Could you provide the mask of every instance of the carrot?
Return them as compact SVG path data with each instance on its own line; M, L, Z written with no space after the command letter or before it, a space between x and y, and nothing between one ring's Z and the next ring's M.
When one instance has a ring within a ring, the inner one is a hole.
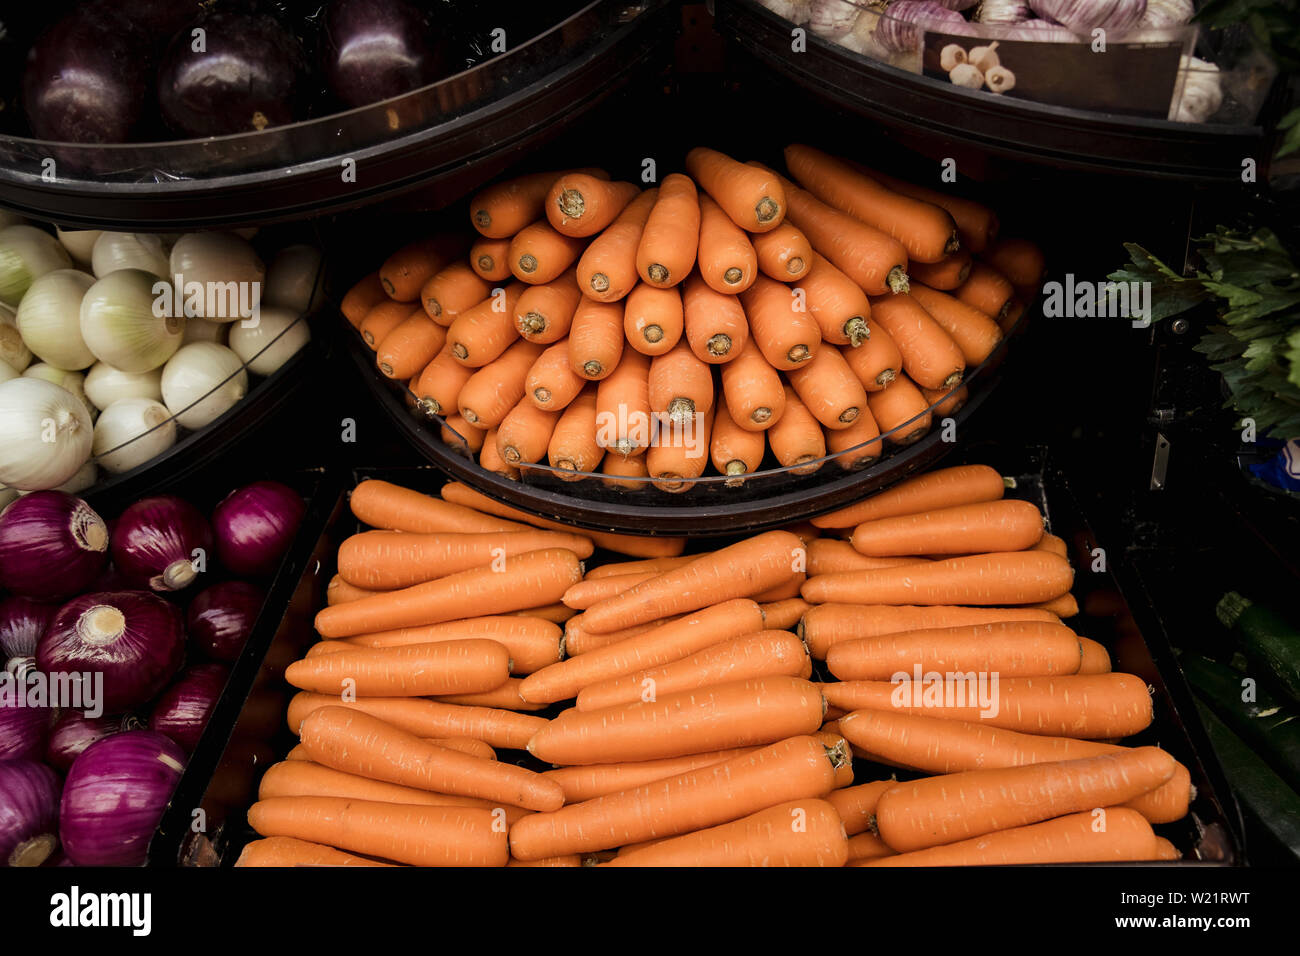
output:
M525 398L542 411L561 412L582 390L586 380L574 373L569 363L569 348L567 340L561 340L543 351L528 371L525 380Z
M669 351L680 339L684 330L684 311L680 293L676 287L660 288L643 283L636 286L627 296L624 308L624 331L628 344L637 351L646 355L658 355Z
M933 419L928 404L915 384L905 375L900 375L882 390L867 392L868 408L887 442L904 446L918 440L929 431Z
M548 604L507 612L507 616L521 616L535 618L547 622L558 624L564 624L575 612L559 602L552 602Z
M604 455L601 465L601 471L604 476L601 480L605 487L627 490L641 491L651 483L637 479L648 479L649 477L644 455L627 457L616 455Z
M348 322L355 328L359 328L366 315L376 306L388 299L377 271L365 276L349 289L340 302L340 310Z
M628 854L621 854L604 866L633 867L702 866L710 867L763 866L807 867L812 866L841 867L849 858L849 847L840 819L831 805L822 799L800 799L770 807L733 822L662 841Z
M741 428L732 418L725 401L718 402L710 439L710 457L715 468L721 473L734 479L727 484L739 484L743 482L742 476L754 472L760 467L766 446L765 433Z
M608 227L641 191L635 183L604 180L582 172L564 174L556 179L547 194L545 204L546 217L556 231L569 237L590 237Z
M732 221L717 203L707 195L700 195L700 228L698 254L698 273L713 291L723 294L739 294L751 285L758 271L757 255L746 233Z
M715 291L696 271L687 278L682 289L685 340L697 358L711 364L722 364L730 361L737 356L749 338L748 321L737 297Z
M651 362L648 375L648 389L650 408L657 413L666 413L670 420L680 422L693 418L696 414L707 414L712 411L714 402L714 387L710 366L695 356L686 341L681 340L669 351L655 356Z
M1027 306L1026 302L1017 297L1011 301L1004 316L997 321L1004 334L1009 334L1019 323Z
M739 427L748 431L763 431L775 425L784 414L786 405L786 391L777 372L769 363L755 342L749 338L734 359L721 367L721 380L725 401L733 420Z
M1068 547L1065 541L1058 536L1045 531L1040 539L1032 546L1036 549L1048 551L1057 555L1063 558L1068 558Z
M666 176L660 185L658 196L648 216L637 247L636 260L637 271L643 281L653 287L666 288L682 282L695 264L700 228L700 208L695 183L687 176L675 172Z
M895 684L888 681L846 681L821 685L828 704L849 711L862 709L883 710L986 723L990 726L1027 733L1097 739L1127 736L1144 730L1152 721L1152 704L1145 683L1132 675L1119 673L1041 677L1018 677L999 679L993 702L983 707L966 680L928 684L924 681ZM849 732L842 719L841 730Z
M1122 807L1105 808L1104 827L1093 811L1066 815L1050 821L1014 828L951 844L864 862L868 866L931 866L1111 862L1151 859L1155 852L1155 836L1150 826L1140 814Z
M831 647L843 641L855 640L906 631L1010 621L1032 621L1057 624L1060 620L1048 612L1026 608L942 606L873 606L842 603L828 603L814 607L806 613L800 625L799 634L807 642L814 657L825 660Z
M507 681L488 691L437 695L436 699L442 703L493 708L514 711L536 711L544 709L542 705L532 704L523 700L519 693L521 678L509 678ZM458 746L450 749L463 749ZM494 755L487 759L496 759Z
M487 691L499 686L508 679L510 667L508 652L503 645L488 640L467 640L387 648L346 647L338 652L303 659L290 664L285 672L285 679L290 685L316 693L336 693L350 691L365 696L418 696Z
M649 357L633 349L625 354L612 374L600 381L596 393L597 442L602 448L625 457L644 454L650 442L651 409L649 403Z
M347 603L384 592L361 588L348 583L336 574L327 585L327 604L330 606Z
M532 861L522 861L511 858L506 867L579 867L584 865L582 857L576 853L562 856L550 857Z
M647 668L637 672L588 684L577 694L576 703L578 710L584 711L655 699L659 696L689 689L772 675L798 676L808 658L807 650L800 639L785 631L764 630L711 645L691 655L661 666Z
M479 453L486 439L487 425L472 424L458 414L445 419L440 430L440 439L459 453L471 458Z
M613 598L602 601L585 612L585 626L594 632L607 631L649 621L667 615L690 611L768 589L788 579L803 556L803 547L798 538L788 532L772 531L763 533L703 555L682 567L670 570Z
M479 277L488 282L499 282L509 279L512 275L509 256L511 237L496 239L479 239L474 242L470 251L470 266Z
M380 340L377 350L376 362L379 369L386 377L407 380L420 373L445 345L447 330L431 320L424 312L413 313L396 326Z
M596 579L586 578L570 587L565 593L562 601L569 607L582 610L590 606L599 600L620 593L634 585L657 575L658 571L643 571L617 575Z
M577 803L554 812L530 815L510 829L512 855L525 860L565 853L607 849L688 832L734 820L784 801L812 799L833 789L835 767L823 744L809 736L794 736L722 762ZM592 719L594 715L575 715L574 722Z
M450 704L416 698L359 698L354 701L342 701L338 695L320 695L303 692L293 696L288 709L287 719L290 730L297 735L303 721L312 713L323 707L340 706L369 715L422 738L465 736L481 740L493 747L521 749L534 734L548 723L543 718L498 709Z
M767 431L768 442L777 461L797 475L807 474L819 469L826 454L825 438L818 421L790 387L785 386L785 409L780 420Z
M760 603L760 607L763 611L765 628L770 629L788 630L794 627L802 617L812 606L800 598L794 598L770 603Z
M745 165L720 152L703 147L696 147L687 154L685 164L688 172L737 226L749 232L764 233L776 228L782 223L785 215L785 197L782 185L774 174Z
M918 665L926 672L936 671L947 673L974 671L997 674L1001 677L1027 677L1077 674L1082 656L1077 636L1064 625L1042 622L995 622L910 631L840 642L829 648L826 657L828 670L840 680L887 680Z
M805 572L801 571L791 576L786 582L753 595L752 599L760 604L781 600L798 598L800 587L807 576Z
M377 780L439 792L496 801L538 811L554 810L563 805L563 792L557 784L514 764L486 760L437 746L380 719L355 709L325 706L314 711L303 720L300 730L301 741L315 761L331 768Z
M864 408L859 416L848 428L829 431L827 435L827 450L843 470L854 470L866 467L879 458L883 450L881 443L878 439L879 429L868 408Z
M1012 283L1024 298L1031 300L1038 294L1041 281L1046 270L1046 263L1042 252L1034 243L1021 239L1001 239L983 254L982 258L996 271Z
M679 615L659 619L643 624L602 633L588 632L581 624L582 615L578 614L565 627L565 652L571 657L576 657L645 632L685 616Z
M486 513L550 530L573 533L573 527L518 510L472 489L458 482L449 482L442 487L440 493L444 499ZM638 557L668 557L680 555L685 545L685 537L647 536L594 531L586 531L583 536L588 537L599 547L622 554Z
M843 271L868 295L882 295L892 292L906 292L908 288L907 266L908 254L902 243L885 233L826 204L810 193L782 179L788 202L788 218L809 240L813 248Z
M992 727L982 723L876 710L858 710L840 720L841 732L854 743L889 761L933 773L948 774L961 771L1078 759L1123 751L1128 748L1096 741L1025 733ZM1168 823L1185 817L1191 797L1190 773L1179 763L1172 778L1161 787L1127 802L1127 806L1138 810L1152 823Z
M567 806L672 777L694 770L716 765L753 752L756 748L742 748L666 759L629 763L564 767L542 772L544 776L557 782L565 792Z
M970 554L986 552L1016 551L1033 546L1043 535L1043 517L1035 505L1021 500L1004 499L995 501L956 505L916 514L874 519L858 525L853 531L852 546L865 555L884 557L903 555Z
M852 752L849 744L834 728L828 729L824 727L812 735L822 742L831 753L839 754L844 764L836 769L835 789L842 789L852 785L854 780L854 774L852 766ZM805 662L810 664L809 660L805 657Z
M787 376L793 389L810 413L827 429L836 430L849 428L867 406L866 391L839 349L828 347L819 350L813 358L801 367L788 372Z
M485 742L466 737L451 737L447 738L427 738L428 742L442 747L490 760L496 760L497 756L494 750Z
M906 565L926 563L928 559L914 556L895 556L877 557L865 555L854 549L850 542L834 539L816 539L807 546L807 571L810 576L846 571L869 570Z
M397 865L347 853L324 845L290 837L271 837L252 841L244 846L234 866L239 867L358 866L365 867L388 867Z
M448 326L459 313L477 304L487 298L491 290L490 286L467 262L457 261L446 266L427 281L421 290L421 301L426 315L441 326Z
M993 268L981 262L974 265L965 281L952 293L959 301L988 315L999 322L1007 317L1016 292L1011 283Z
M638 282L637 249L647 219L658 198L658 187L646 190L625 207L616 220L591 242L579 261L577 267L577 278L584 295L602 303L615 302L627 295Z
M864 832L851 837L848 841L848 857L846 865L856 864L860 861L873 860L895 855L896 851L893 850L873 832Z
M1172 842L1162 837L1156 836L1156 854L1154 859L1166 861L1182 860L1182 854Z
M916 282L911 291L913 297L949 335L961 350L968 366L978 364L988 357L1003 337L1002 331L993 319L953 297L922 284Z
M921 392L924 399L931 408L933 416L942 418L953 415L965 405L969 396L967 387L963 385L951 390L939 389L935 390L922 388Z
M349 497L350 510L359 521L376 528L417 533L461 532L468 533L497 532L528 530L526 525L489 516L476 510L377 479L364 479L354 488Z
M879 780L832 791L825 798L838 812L844 825L846 834L850 836L866 832L874 827L875 808L881 795L897 783L893 780Z
M542 344L550 344L558 341L568 334L574 312L582 298L573 269L568 269L556 278L546 283L528 286L520 296L513 309L513 320L516 330L521 337Z
M1026 551L1008 553L998 552L957 557L925 564L866 571L843 572L810 578L803 587L802 596L811 603L919 604L923 605L960 604L981 606L1031 603L1068 590L1073 579L1073 571L1068 562L1054 555L1043 552Z
M430 278L463 253L467 243L460 234L450 234L412 242L392 253L379 268L379 277L385 291L391 299L400 302L413 302L419 298L421 288Z
M1081 662L1079 670L1079 674L1091 674L1106 673L1112 670L1110 655L1104 646L1095 641L1081 636L1079 640L1081 647Z
M541 461L546 455L550 440L561 413L539 409L535 403L524 396L499 424L496 442L497 453L510 465L515 466Z
M905 480L886 490L875 494L853 505L811 519L814 525L821 528L851 528L867 521L902 515L916 514L957 505L998 500L1003 497L1006 486L1001 474L986 465L964 465L931 471Z
M682 566L695 559L695 555L658 558L653 558L622 562L612 562L603 564L588 571L583 580L596 580L607 577L648 572L657 573Z
M909 262L909 278L912 283L921 283L932 289L947 291L955 290L965 283L972 270L973 261L971 254L964 249L946 257L940 261L932 263Z
M530 529L497 533L440 533L424 534L401 531L373 530L353 535L343 541L338 550L339 573L347 583L370 589L389 590L406 587L446 575L487 565L496 560L548 547L569 549L582 558L590 557L593 549L590 539L577 535Z
M575 262L586 246L585 240L560 234L545 220L535 222L521 230L511 239L507 256L511 272L519 281L534 285L548 283L558 278Z
M501 355L478 369L464 384L457 399L460 414L472 425L485 430L501 424L509 412L523 399L527 373L543 352L543 346L517 338Z
M248 811L249 824L261 835L269 837L285 836L338 847L342 849L421 866L504 866L509 854L505 828L497 826L497 817L491 809L406 805L325 797L278 797L255 803Z
M568 341L569 364L574 373L588 380L601 380L610 375L618 364L624 349L624 306L619 303L603 303L584 297L575 311Z
M553 171L525 175L492 185L476 194L470 201L471 223L480 234L490 238L501 239L510 237L543 215L547 195L554 181L568 174L562 171ZM571 172L590 175L600 179L609 178L601 169L579 169Z
M449 344L445 344L420 374L412 387L419 408L428 415L446 415L454 412L458 395L464 384L475 371L456 361Z
M570 698L589 685L636 673L684 658L708 647L739 636L761 630L763 626L761 609L752 600L739 599L720 603L600 648L560 662L529 675L520 689L524 699L531 702L549 703Z
M870 306L867 296L841 271L822 256L812 252L812 267L796 287L804 293L807 311L817 323L825 341L833 344L859 346L872 335L867 322L870 316Z
M847 362L850 369L867 392L881 391L898 378L903 366L903 358L899 348L887 331L872 318L868 318L865 323L869 336L856 347L840 347L839 350Z
M371 350L375 351L386 336L408 318L423 314L422 310L418 312L413 311L409 303L403 303L386 300L377 305L368 312L359 327L362 338Z
M960 382L964 374L966 361L962 350L944 328L924 309L919 301L908 293L871 299L874 318L893 340L901 356L902 369L921 386L927 388L950 388Z
M518 282L512 282L502 290L495 290L490 297L459 314L446 330L446 342L450 344L453 357L463 365L473 368L480 368L500 356L519 337L513 321L513 313L526 286Z
M1061 618L1073 617L1079 613L1079 608L1076 600L1073 595L1067 592L1050 600L1033 604L1031 606L1047 610Z
M800 309L800 303L790 288L761 275L748 290L740 295L740 300L748 317L751 337L773 368L784 370L797 368L814 358L821 346L821 329L808 313Z
M807 237L789 221L785 221L778 227L768 232L750 236L757 258L758 268L761 273L776 281L785 282L796 281L806 276L813 264L813 249Z
M581 578L581 562L571 550L549 548L506 558L500 563L459 572L407 588L324 609L316 617L316 628L324 637L344 637L380 630L437 623L477 614L493 614L531 606L540 601L558 600L568 585Z
M588 385L567 405L554 426L547 449L547 459L551 467L566 472L575 472L573 481L580 475L594 472L598 466L604 453L596 439L597 413L597 393L595 388Z
M948 211L956 223L961 246L978 255L993 241L997 233L999 224L996 214L989 208L979 203L925 187L868 168L857 163L851 163L854 167L895 192L934 204Z

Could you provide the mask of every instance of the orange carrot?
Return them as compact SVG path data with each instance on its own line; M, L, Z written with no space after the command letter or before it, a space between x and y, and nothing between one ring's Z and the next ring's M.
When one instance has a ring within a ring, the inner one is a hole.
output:
M624 349L624 304L617 302L604 303L584 297L575 311L568 340L569 364L574 373L585 379L594 381L603 379L610 375L619 363Z
M817 420L792 389L785 386L785 408L780 420L767 430L767 440L774 456L783 467L790 468L794 475L808 474L820 468L827 451L823 432Z
M695 147L686 156L686 170L725 212L736 225L749 232L765 233L779 226L785 217L785 197L782 185L775 175L743 164L720 152L703 147Z
M1178 860L1182 859L1182 854L1172 842L1157 835L1156 840L1157 850L1154 859L1167 861Z
M507 612L507 616L522 616L536 618L550 623L563 624L574 615L573 611L559 602L552 602L545 605L540 605L529 608Z
M827 347L819 350L810 362L787 373L790 384L810 413L827 429L836 430L848 428L867 407L866 391L838 348Z
M803 587L802 596L811 603L919 604L924 605L957 604L982 606L1032 603L1069 589L1074 573L1067 561L1046 552L1021 552L978 554L915 565L868 571L850 571L810 578Z
M392 253L379 269L380 281L389 297L397 302L415 302L419 297L421 288L428 280L461 254L468 244L460 234L449 234L413 242Z
M682 298L684 318L684 335L693 353L702 361L712 364L721 364L731 361L743 348L749 337L748 321L737 297L714 291L696 271L688 277L682 288Z
M925 187L865 167L853 162L854 167L895 192L934 204L948 211L956 222L961 246L976 254L981 253L996 237L999 225L996 214L989 208L979 203Z
M329 606L346 603L384 592L361 588L348 583L336 574L330 581L327 587L327 602Z
M512 277L509 255L511 241L510 237L496 239L480 239L475 241L470 250L470 265L474 272L483 280L493 283L499 283Z
M483 514L476 510L377 479L365 479L354 488L349 498L350 510L358 520L373 527L388 530L421 533L456 532L476 533L528 530L526 525Z
M409 304L386 300L374 307L367 313L359 328L362 337L368 347L373 351L378 349L379 345L388 334L408 318L423 314L422 310L414 311Z
M657 413L666 413L672 421L685 421L699 414L710 414L714 403L714 387L710 366L698 358L683 339L674 348L653 358L648 375L648 396L651 410Z
M446 266L426 282L421 291L421 301L425 312L434 322L447 327L458 314L487 298L491 290L490 285L465 262L457 261Z
M805 614L798 632L807 642L814 657L825 660L831 647L841 642L906 631L966 625L975 625L1006 621L1033 621L1059 624L1059 619L1046 611L1017 607L911 606L863 605L831 603L814 607Z
M928 432L932 422L928 404L915 384L905 375L900 375L882 390L867 392L867 405L885 440L893 444L903 445L913 443Z
M577 278L584 295L600 302L611 303L623 298L637 283L637 249L647 219L658 198L658 187L645 190L625 208L611 225L592 241L577 264Z
M290 837L271 837L252 841L245 845L235 863L235 867L351 866L372 867L386 867L395 865L344 852L324 845Z
M546 455L549 442L561 413L539 409L535 403L524 396L498 425L496 448L501 457L512 466L516 466L541 461Z
M547 448L547 458L550 466L565 472L574 472L579 475L594 472L598 466L604 453L597 440L597 390L588 384L567 406L556 423Z
M932 414L936 417L947 417L953 415L965 405L969 396L967 387L963 385L951 390L943 389L934 390L923 388L921 390L924 400L931 406Z
M504 645L508 650L514 674L526 674L561 660L560 642L563 631L554 623L536 618L507 615L497 616L487 615L423 626L365 633L345 639L345 643L366 647L390 647L476 638L490 639Z
M935 470L907 479L884 491L875 494L854 505L812 518L812 523L819 528L851 528L867 521L902 515L917 514L940 508L1001 499L1006 487L1002 476L994 469L984 465L966 465Z
M763 611L765 628L770 629L788 630L794 627L803 616L812 606L800 598L794 598L770 603L760 603L760 607Z
M716 765L753 752L754 748L741 748L658 760L618 764L565 767L543 772L543 776L560 784L565 793L566 805L574 804L637 787L699 769Z
M1079 613L1079 608L1076 600L1071 593L1066 592L1050 600L1035 603L1030 606L1049 611L1062 619L1072 617Z
M586 246L585 240L560 234L547 222L542 220L525 227L511 239L508 254L508 260L511 272L519 281L534 285L548 283L558 278L575 262Z
M551 344L563 338L569 332L574 312L582 298L573 269L568 269L563 274L547 283L529 286L519 298L515 306L513 317L516 329L523 338L543 344Z
M567 339L550 346L541 354L530 368L525 379L525 398L539 409L548 412L561 412L579 395L586 383L584 379L572 371L569 362L569 348Z
M713 291L723 294L737 294L748 288L753 282L758 270L757 255L747 236L708 195L700 195L700 229L698 253L698 273Z
M927 388L951 388L961 381L966 367L966 361L961 349L948 333L909 293L871 299L874 318L894 341L901 355L902 369L921 386Z
M444 347L446 336L446 329L432 321L421 311L410 316L397 326L382 339L377 350L377 366L386 377L407 380L422 372Z
M496 753L489 745L482 741L461 737L451 737L447 738L428 738L428 742L449 749L455 750L485 759L492 760L498 759Z
M956 505L916 514L880 518L864 522L853 529L852 546L865 555L884 557L906 555L967 554L1002 551L1015 551L1032 547L1043 535L1043 517L1035 505L1021 500L1004 499L995 501Z
M674 173L665 177L660 186L658 196L648 216L637 247L636 261L637 271L643 281L654 287L666 288L682 282L695 264L700 228L700 210L695 183L685 175Z
M874 833L870 832L857 834L848 840L848 860L846 865L860 865L860 861L873 860L895 855L894 851Z
M536 711L544 709L543 705L534 704L524 701L518 692L522 682L520 678L509 678L507 681L488 691L437 695L435 699L442 703L502 709L510 711ZM461 747L451 747L451 749L460 749L466 752L471 752ZM496 759L494 755L487 759Z
M785 221L778 227L768 232L750 236L756 254L759 272L776 281L785 282L796 281L804 277L812 267L814 253L807 237L789 221Z
M601 463L602 483L605 487L627 490L639 491L648 486L651 482L638 480L650 478L644 455L625 457L616 454L604 456Z
M1001 330L993 319L953 297L917 282L911 291L913 297L949 335L961 350L968 366L977 365L989 356L1003 337Z
M760 467L766 446L765 433L741 428L732 418L725 401L718 402L710 439L710 455L713 465L720 473L733 477L735 485L744 481L741 476L754 472Z
M883 780L864 783L859 785L835 790L828 794L825 799L837 810L843 822L846 834L850 836L868 831L874 827L874 818L875 808L881 795L897 783L893 780Z
M790 288L761 275L740 298L749 322L751 336L769 363L775 368L785 370L797 368L813 359L821 347L822 338L819 326L806 311L801 311L801 304Z
M601 380L596 391L597 412L596 416L598 445L605 449L625 457L644 454L650 442L649 378L650 358L639 351L632 350L625 353L613 373Z
M1065 541L1058 536L1047 532L1044 533L1037 543L1033 546L1035 549L1048 551L1068 560L1068 547Z
M340 310L349 323L355 328L359 328L366 315L376 306L388 299L377 271L365 276L349 289L340 302Z
M650 572L658 573L685 565L695 559L695 555L658 558L653 558L622 562L612 562L603 564L588 571L583 580L596 580L607 577Z
M1015 293L1013 285L993 268L983 263L976 263L970 271L969 275L953 294L959 301L992 317L996 322L1005 319L1009 312Z
M755 342L748 339L733 360L722 366L721 379L725 400L733 420L740 428L750 431L763 431L775 425L785 413L786 393L778 373L769 363Z
M643 283L636 286L627 296L624 308L624 330L627 342L637 351L646 355L658 355L667 352L678 342L684 332L684 312L680 292L676 287L659 288Z
M824 341L834 344L859 346L869 338L871 333L867 323L870 316L870 306L867 296L841 271L823 257L812 252L812 267L796 287L802 290L806 298L806 309L820 327Z
M640 571L594 579L586 578L570 587L565 593L562 601L569 607L580 610L587 608L599 600L620 593L634 585L655 576L658 571Z
M421 738L435 738L445 736L465 736L482 740L491 746L521 750L530 738L548 722L542 718L504 710L442 703L431 700L415 698L359 698L355 701L342 701L338 695L320 695L303 692L293 696L288 709L287 719L291 732L298 733L302 723L310 714L324 707L342 707L370 715Z
M351 691L364 696L425 696L458 693L477 693L498 687L508 679L510 667L508 652L503 645L487 640L466 640L387 648L345 647L337 652L303 659L290 664L285 672L285 679L290 685L316 693L337 693Z
M1079 637L1082 658L1079 670L1080 674L1093 674L1110 672L1112 667L1109 653L1104 646L1093 640L1083 637Z
M492 185L476 194L470 201L471 224L484 236L497 239L509 238L544 214L546 197L553 183L568 173L560 171L529 174ZM572 174L587 174L599 179L608 179L607 174L600 169L575 169Z
M512 859L507 863L507 867L579 867L583 865L583 858L577 854L555 856L532 861L524 861Z
M459 363L472 368L481 368L502 355L519 337L513 321L513 313L526 286L516 281L505 287L501 293L494 292L489 298L458 315L448 328L446 341L450 343L453 356Z
M1030 241L1019 239L1001 239L981 256L990 266L1013 284L1019 293L1028 300L1032 300L1039 292L1039 287L1046 269L1045 259L1040 249Z
M922 557L902 556L875 557L865 555L854 549L849 542L833 539L816 539L808 545L807 571L809 575L820 575L842 571L869 570L913 564L926 563L927 559Z
M501 424L509 412L523 398L527 373L543 352L543 346L517 338L500 356L479 368L464 384L457 399L460 413L470 424L485 430Z
M912 283L921 283L933 289L951 291L961 286L970 275L973 265L972 255L967 250L959 250L934 263L909 262L909 278Z
M338 548L338 570L347 583L374 590L390 590L409 586L449 574L487 565L495 560L547 547L569 549L582 558L590 557L593 548L590 539L578 535L530 529L497 533L413 533L402 531L374 530L350 536Z
M566 624L565 635L565 650L570 657L576 657L645 632L685 616L679 615L659 619L643 624L601 633L588 632L582 625L582 615L578 614Z
M546 216L553 228L561 234L572 237L590 237L608 227L641 191L635 183L604 180L582 172L563 174L551 186L545 201Z
M445 344L436 356L422 371L412 387L419 408L427 415L445 415L453 413L457 406L456 400L464 384L474 372L456 360L449 345Z
M445 419L440 430L440 437L444 444L451 446L457 453L470 457L478 455L486 439L487 430L485 425L472 424L458 414Z

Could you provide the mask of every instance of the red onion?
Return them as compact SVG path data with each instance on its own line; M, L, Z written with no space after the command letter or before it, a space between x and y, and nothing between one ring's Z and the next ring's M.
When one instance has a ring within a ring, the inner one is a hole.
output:
M104 521L81 499L59 491L35 491L15 501L0 516L0 585L17 594L39 600L60 600L82 591L94 581L107 561L108 533Z
M234 662L240 655L264 602L265 596L261 589L244 581L232 580L213 585L198 594L188 606L186 628L189 641L207 656L219 661Z
M881 14L874 31L874 37L882 48L891 53L898 53L915 50L919 47L924 31L930 31L958 35L974 35L975 31L960 14L932 0L896 0Z
M0 601L0 664L6 670L21 677L33 666L36 647L56 609L54 605L44 604L19 596L12 596Z
M159 697L149 721L149 728L167 735L188 753L192 753L197 745L227 681L229 670L224 664L206 663L187 668L175 682Z
M147 730L131 730L96 741L77 757L67 775L60 807L59 836L70 861L81 866L139 866L146 861L148 846L183 771L186 757L179 747L165 735Z
M132 586L162 592L184 589L194 581L212 549L212 531L206 519L193 505L176 496L164 495L140 500L125 510L115 523L111 536L110 547L113 563Z
M1029 7L1040 17L1062 25L1079 34L1086 34L1097 27L1115 31L1117 35L1137 25L1145 13L1147 0L1029 0Z
M139 591L93 592L71 600L59 609L37 648L37 667L45 673L103 673L102 700L96 702L105 713L124 712L145 702L157 694L178 670L184 655L184 642L181 615L175 607L149 592Z
M216 534L218 553L223 564L234 573L244 575L270 575L290 546L305 512L305 505L299 493L278 482L265 480L256 482L231 493L216 508L212 522Z
M89 745L102 738L128 730L141 728L141 724L135 717L116 715L91 718L78 711L69 710L62 713L51 730L44 758L46 763L62 772L66 773L77 756Z
M0 866L25 867L41 866L58 846L59 778L51 769L35 761L21 760L0 760Z
M0 753L0 760L23 758L39 760L44 753L54 715L50 708L43 706L32 706L27 703L25 693L12 674L0 674Z

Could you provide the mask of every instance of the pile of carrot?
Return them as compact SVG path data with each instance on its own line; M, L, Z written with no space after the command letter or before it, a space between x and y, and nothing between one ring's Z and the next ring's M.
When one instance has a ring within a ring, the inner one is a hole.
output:
M266 772L248 821L261 836L244 850L239 865L630 866L912 866L1177 859L1179 852L1152 828L1185 817L1193 794L1188 769L1158 747L1117 744L1149 727L1153 704L1142 679L1113 671L1108 651L1063 623L1076 614L1067 549L1032 504L1006 497L1003 476L983 465L966 465L923 474L810 523L761 533L711 551L685 554L685 541L595 534L513 512L453 482L436 497L380 481L363 481L351 494L352 513L365 528L343 542L314 645L283 676L297 690L286 719L301 743Z
M513 478L530 466L554 468L572 481L597 473L609 487L683 492L708 471L738 485L757 470L779 466L808 474L832 459L845 470L863 467L881 456L885 447L912 443L966 401L965 373L986 360L1035 294L1044 270L1043 254L1027 240L998 240L998 217L984 205L906 183L797 143L784 150L789 177L701 146L688 152L684 167L647 190L594 168L530 174L488 187L469 202L473 235L440 236L403 246L344 296L341 310L372 350L381 374L406 384L410 401L440 422L442 440L477 458L483 468Z

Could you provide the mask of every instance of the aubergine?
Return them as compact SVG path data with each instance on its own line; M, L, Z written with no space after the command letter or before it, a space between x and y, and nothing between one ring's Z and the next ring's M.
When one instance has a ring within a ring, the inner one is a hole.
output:
M158 100L163 119L171 129L182 136L203 137L254 131L303 119L310 64L297 38L275 17L265 13L213 9L177 34L168 48L158 75ZM201 43L196 39L195 30L202 30Z
M445 73L442 45L435 41L431 20L417 5L403 0L333 0L323 15L319 45L323 71L329 91L342 107L353 108L401 95L435 81Z

